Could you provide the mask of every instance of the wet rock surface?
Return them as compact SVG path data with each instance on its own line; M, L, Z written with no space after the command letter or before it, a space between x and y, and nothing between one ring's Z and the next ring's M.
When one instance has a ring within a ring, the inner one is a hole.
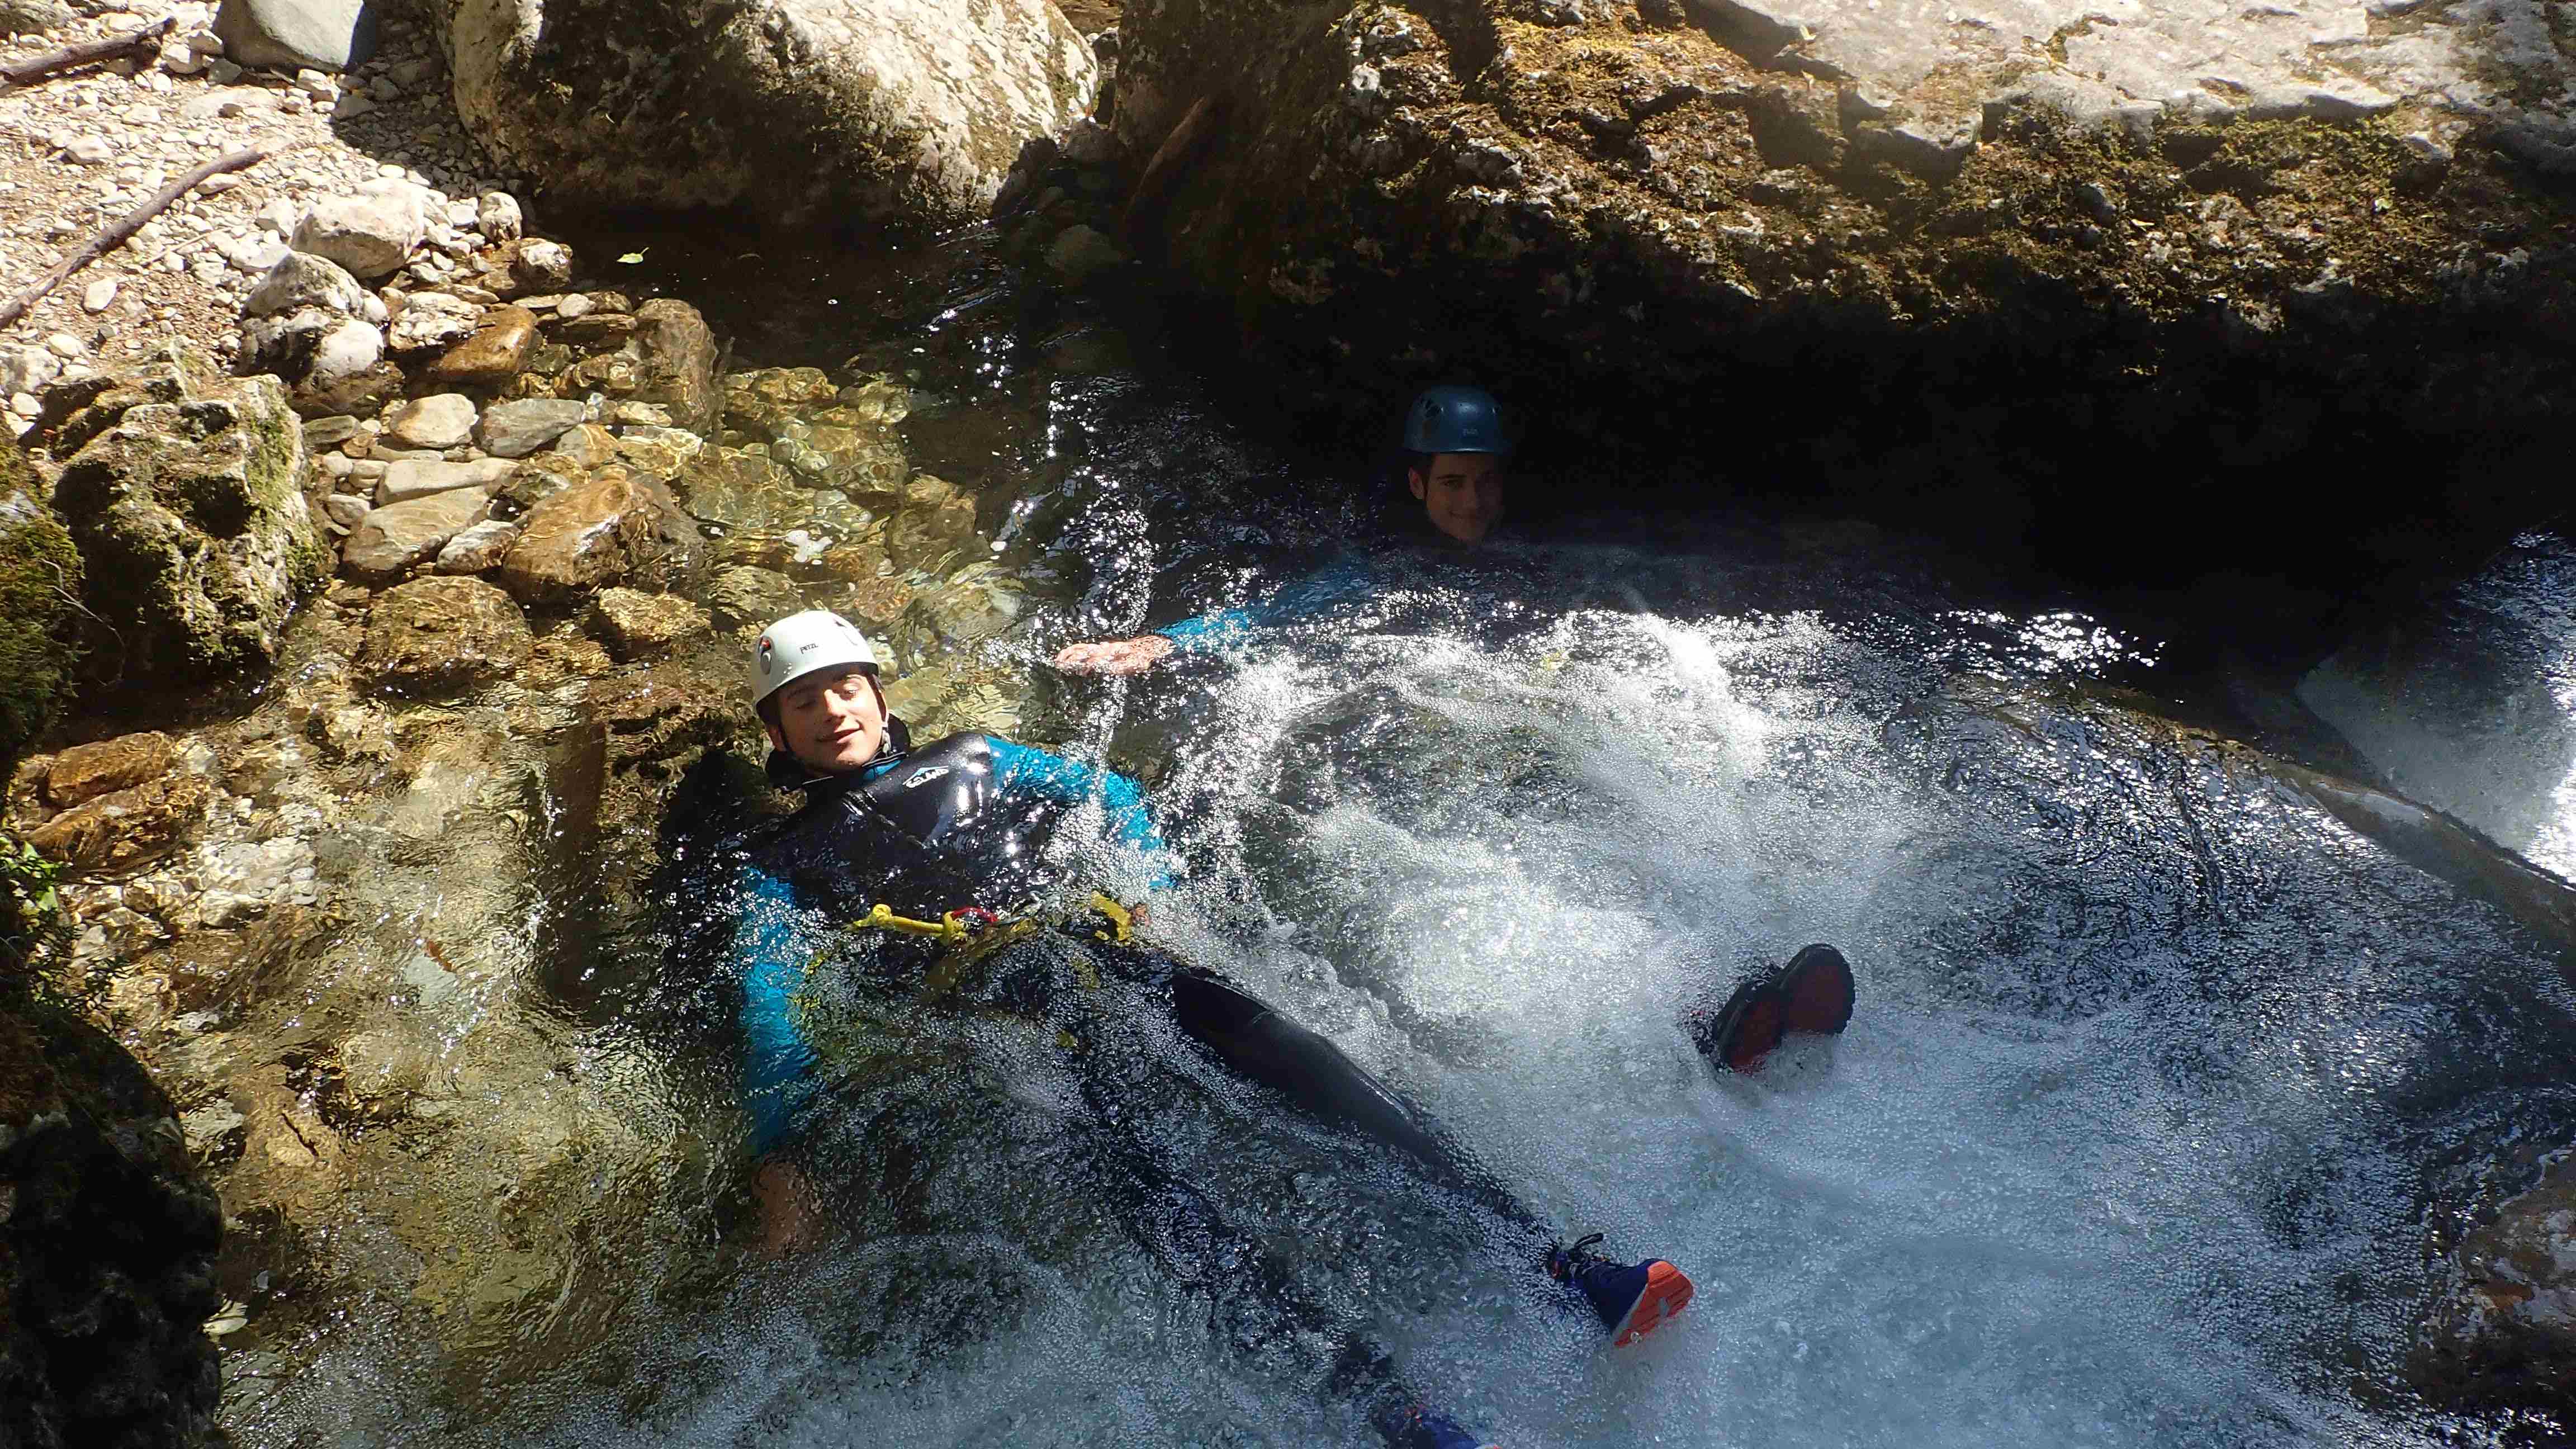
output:
M2503 1204L2494 1220L2471 1234L2454 1252L2455 1276L2434 1306L2409 1371L2427 1393L2452 1403L2512 1405L2560 1414L2576 1413L2576 1170L2563 1160L2539 1185Z
M655 595L617 586L601 590L592 602L590 627L620 663L658 658L711 629L708 611L690 600L670 595Z
M44 779L44 794L48 803L58 808L68 808L104 794L137 786L169 772L177 762L176 748L170 737L157 731L134 734L69 748L51 758Z
M222 1229L218 1201L191 1160L171 1103L134 1059L99 1029L60 1010L14 997L0 1000L0 1204L0 1343L0 1437L32 1449L148 1449L152 1446L214 1446L225 1442L216 1424L219 1383L216 1348L200 1326L221 1304L213 1272Z
M674 561L688 549L688 535L678 522L678 508L662 485L611 466L535 506L524 518L520 536L503 559L497 574L502 584L524 601L537 604L632 579L655 565Z
M484 519L492 504L491 494L480 488L460 487L374 508L364 514L343 547L341 568L350 578L369 583L396 582L416 565L433 558L456 535Z
M372 602L357 667L371 687L402 695L425 696L469 688L508 676L529 661L534 641L518 604L503 590L471 577L437 577L412 580L390 590Z

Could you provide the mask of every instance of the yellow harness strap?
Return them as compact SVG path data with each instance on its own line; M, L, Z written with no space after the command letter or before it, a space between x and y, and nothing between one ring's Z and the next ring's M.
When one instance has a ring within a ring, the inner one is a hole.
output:
M1134 938L1134 917L1131 909L1105 894L1096 892L1090 897L1089 906L1110 924L1112 931L1094 931L1095 938L1120 944L1130 943Z
M897 915L887 904L877 903L868 915L853 922L852 927L882 929L899 933L935 937L952 942L962 940L976 933L982 927L962 919L959 911L946 912L936 923Z

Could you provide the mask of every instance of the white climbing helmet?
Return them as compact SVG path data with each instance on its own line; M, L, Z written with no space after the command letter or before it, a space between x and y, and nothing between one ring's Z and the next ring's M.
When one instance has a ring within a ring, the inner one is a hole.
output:
M790 683L820 671L860 667L872 676L878 672L878 659L863 632L841 616L829 610L808 610L776 620L760 634L751 649L750 680L755 708Z

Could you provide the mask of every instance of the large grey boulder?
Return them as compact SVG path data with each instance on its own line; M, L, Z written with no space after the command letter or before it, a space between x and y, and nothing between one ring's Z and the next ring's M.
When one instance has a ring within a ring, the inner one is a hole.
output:
M377 41L377 0L224 0L215 20L214 32L224 43L225 58L244 66L338 71L363 63L373 55Z
M277 380L263 375L229 380L194 359L157 364L128 387L109 394L77 421L98 430L65 462L52 498L82 556L87 580L84 603L101 628L89 670L104 682L157 683L274 662L294 606L324 575L324 547L303 490L306 459L298 423Z
M1090 109L1096 76L1091 49L1049 0L786 0L758 7L725 0L429 0L428 13L450 56L456 105L464 123L504 167L545 178L549 194L576 203L674 209L745 204L780 220L855 213L926 219L971 217L986 210L1027 143L1061 130Z

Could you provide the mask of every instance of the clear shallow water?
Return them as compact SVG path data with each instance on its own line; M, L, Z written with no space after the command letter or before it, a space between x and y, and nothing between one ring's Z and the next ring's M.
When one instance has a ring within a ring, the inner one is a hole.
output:
M1425 1102L1551 1219L1685 1264L1702 1290L1684 1321L1622 1355L1552 1307L1511 1240L1373 1154L1291 1120L1144 1032L1139 1100L1161 1149L1296 1269L1305 1292L1371 1322L1419 1386L1511 1445L2435 1444L2484 1434L2414 1407L2397 1374L2435 1231L2529 1176L2526 1150L2576 1135L2576 1007L2543 943L2346 830L2251 761L2127 711L2102 685L2153 681L2156 648L2078 616L2000 606L1865 530L1744 525L1649 550L1595 542L1522 549L1502 574L1399 564L1378 601L1140 681L1063 684L1040 729L1149 773L1195 868L1167 930ZM237 1429L245 1443L1145 1445L1371 1443L1349 1410L1313 1394L1311 1352L1238 1353L1198 1293L1135 1248L1085 1151L1069 1086L1005 1030L957 1038L998 1069L931 1079L912 1101L950 1150L910 1214L853 1205L866 1233L784 1266L741 1255L738 1196L676 1205L688 1233L641 1241L595 1224L635 1281L567 1360L442 1364L365 1314L321 1337L321 1363ZM932 370L1018 472L989 480L988 515L1020 519L1015 560L1057 597L1008 642L1020 654L1259 592L1369 511L1326 472L1244 436L1195 387L1150 366L1078 377L1010 364L1000 321ZM1713 1079L1672 1024L1751 967L1819 938L1845 947L1862 999L1848 1035L1788 1052L1759 1083ZM677 992L708 1020L604 1027L617 1050L677 1063L722 1138L721 992ZM831 1150L860 1183L896 1160L855 1115Z

